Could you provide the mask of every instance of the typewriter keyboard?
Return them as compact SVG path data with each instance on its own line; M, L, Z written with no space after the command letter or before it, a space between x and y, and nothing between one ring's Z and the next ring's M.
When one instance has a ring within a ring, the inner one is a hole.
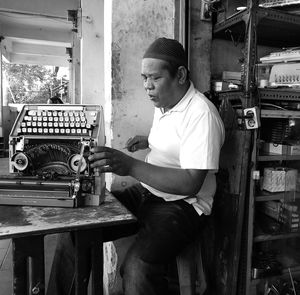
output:
M97 111L62 110L58 111L54 110L47 110L43 111L39 110L27 110L21 122L17 129L17 135L52 135L75 136L91 136L92 130L95 125L97 117Z

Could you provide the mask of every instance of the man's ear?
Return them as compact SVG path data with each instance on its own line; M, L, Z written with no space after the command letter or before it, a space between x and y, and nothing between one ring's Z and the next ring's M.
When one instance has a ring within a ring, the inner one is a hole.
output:
M187 79L187 70L184 66L180 66L179 68L178 66L177 74L178 80L181 85L185 83Z

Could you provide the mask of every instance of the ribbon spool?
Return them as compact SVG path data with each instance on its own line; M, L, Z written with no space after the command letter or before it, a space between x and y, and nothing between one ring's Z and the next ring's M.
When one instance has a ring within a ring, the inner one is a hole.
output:
M69 160L69 166L73 172L78 172L78 167L81 157L82 157L82 162L80 170L80 172L82 172L87 168L87 164L85 158L80 155L81 154L74 154L76 155L72 155Z
M28 157L23 153L21 152L16 154L12 157L12 164L15 168L15 169L19 171L23 171L28 167L29 161Z

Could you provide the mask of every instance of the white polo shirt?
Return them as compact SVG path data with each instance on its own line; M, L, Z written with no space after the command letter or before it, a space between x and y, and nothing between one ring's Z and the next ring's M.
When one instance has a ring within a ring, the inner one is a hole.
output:
M204 95L194 88L192 81L186 95L170 110L164 113L159 108L155 108L153 123L148 139L149 143L150 151L146 157L145 161L151 164L163 167L189 169L204 169L209 171L199 192L194 196L178 195L162 192L148 185L142 183L151 193L168 201L183 199L193 205L198 213L208 215L210 214L216 189L216 184L215 173L219 167L219 160L220 150L224 141L225 135L224 125L215 106Z

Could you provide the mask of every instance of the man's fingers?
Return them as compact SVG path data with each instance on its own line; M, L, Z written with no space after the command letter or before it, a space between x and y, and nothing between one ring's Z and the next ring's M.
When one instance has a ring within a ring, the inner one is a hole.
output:
M95 161L103 159L108 159L112 157L112 151L110 150L108 151L96 152L92 154L88 157L88 160L92 162Z
M100 167L100 173L102 173L113 172L113 168L111 166L107 165L105 166Z
M94 161L90 164L91 168L99 167L100 168L107 166L112 166L112 160L110 159L102 159L100 160L96 160Z

